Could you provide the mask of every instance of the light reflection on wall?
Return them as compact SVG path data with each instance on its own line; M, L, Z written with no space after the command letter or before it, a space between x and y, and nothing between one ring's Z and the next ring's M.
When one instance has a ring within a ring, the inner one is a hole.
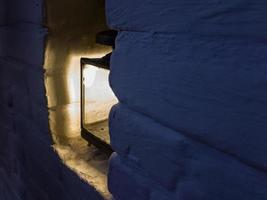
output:
M97 32L107 29L105 22L105 0L45 0L46 8L46 25L49 33L46 40L45 63L44 62L46 92L49 111L49 120L50 128L54 141L54 147L65 164L76 172L83 179L84 179L92 185L103 195L108 199L111 199L106 185L107 159L100 156L99 160L94 161L95 154L92 147L88 147L87 142L80 137L80 57L100 57L111 50L110 48L95 44L95 36Z
M97 53L76 55L70 55L70 59L66 64L67 68L63 73L59 73L60 77L57 78L52 76L47 76L47 96L51 99L50 103L55 105L50 106L49 112L50 124L50 128L53 134L54 140L59 141L69 137L75 137L80 135L80 57L90 57L92 58L101 57L111 50L107 49L101 53ZM64 95L66 103L63 100L62 104L57 98L57 95ZM56 72L55 75L59 75ZM50 78L50 83L48 82Z
M95 36L97 32L107 29L105 22L104 0L78 0L74 1L70 0L61 0L55 1L51 0L47 0L46 4L47 10L47 25L49 32L46 43L45 62L46 77L45 81L49 111L50 128L54 139L56 143L69 137L75 137L80 135L80 108L79 104L80 100L80 57L99 57L111 51L111 48L101 45L97 45L95 42ZM62 5L64 5L64 9L62 9Z

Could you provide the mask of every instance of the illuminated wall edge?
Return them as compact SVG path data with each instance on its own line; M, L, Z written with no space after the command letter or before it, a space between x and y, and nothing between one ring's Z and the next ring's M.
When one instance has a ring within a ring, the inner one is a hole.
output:
M48 102L50 123L50 128L55 142L59 142L63 141L67 138L76 137L80 135L80 60L81 57L101 57L111 50L107 47L95 44L95 37L96 33L106 29L105 20L104 1L93 1L89 2L84 0L79 0L78 2L64 1L57 1L59 2L49 1L46 2L47 12L47 24L49 31L54 34L48 34L46 40L45 63L46 77L45 82ZM57 9L62 3L65 5L63 10ZM73 10L79 10L78 13Z

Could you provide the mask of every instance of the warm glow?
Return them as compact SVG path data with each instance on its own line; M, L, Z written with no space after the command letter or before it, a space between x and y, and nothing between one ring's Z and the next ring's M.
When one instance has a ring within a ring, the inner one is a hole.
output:
M105 120L108 118L108 114L112 106L117 103L117 99L110 87L109 84L109 70L98 68L94 66L90 65L86 65L84 69L83 78L84 78L84 82L83 82L85 87L84 96L85 100L84 104L85 110L85 123L88 124L94 123Z
M89 88L92 87L92 86L94 83L98 69L94 67L86 67L84 70L83 75L84 73L85 80L84 78L84 83L85 87Z
M95 58L99 58L103 56L108 52L106 51L99 53L93 53L86 55L72 55L69 62L68 66L67 83L68 93L69 101L70 103L79 102L80 100L80 61L81 57ZM87 73L87 75L91 76L92 77L94 75L89 75L91 73Z
M89 0L65 1L61 0L57 1L46 1L46 10L47 17L46 24L49 29L46 39L44 61L46 94L49 113L49 124L54 146L63 162L83 179L87 181L91 187L98 191L105 199L112 199L107 188L107 177L108 157L103 156L94 146L88 146L88 142L81 137L81 127L80 88L81 84L80 61L81 57L90 58L100 58L113 50L108 46L96 44L95 39L97 32L101 31L106 29L105 15L104 10L104 2L96 0L88 1ZM59 5L64 5L63 10Z
M89 65L85 65L83 73L84 97L84 119L83 123L85 129L107 143L110 143L110 140L108 130L108 118L110 110L113 105L117 103L117 99L109 85L109 70L103 69L95 66Z
M95 66L90 65L86 65L83 72L84 76L85 94L85 101L97 101L106 102L111 100L115 98L114 94L109 85L109 71L105 69L95 67Z

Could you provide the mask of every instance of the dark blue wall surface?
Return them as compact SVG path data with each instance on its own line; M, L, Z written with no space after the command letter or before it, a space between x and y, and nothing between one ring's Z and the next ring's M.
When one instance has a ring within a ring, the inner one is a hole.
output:
M112 110L110 123L112 145L116 152L111 162L110 181L110 188L117 200L124 199L123 191L131 192L127 190L126 184L117 185L112 179L120 174L132 177L135 186L139 192L132 192L133 199L153 199L204 200L263 200L267 199L267 75L267 2L262 0L234 0L230 1L210 0L109 0L106 5L109 27L120 30L116 43L116 48L112 56L110 83L121 103Z
M44 71L43 67L45 44L45 38L47 31L43 26L43 12L44 8L42 0L0 0L0 200L63 200L77 199L81 200L98 199L103 199L94 189L84 182L73 172L64 165L53 150L48 125L48 112L44 86Z

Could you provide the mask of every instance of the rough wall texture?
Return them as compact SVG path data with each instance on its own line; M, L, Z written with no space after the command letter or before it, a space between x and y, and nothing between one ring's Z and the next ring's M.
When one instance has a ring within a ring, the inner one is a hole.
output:
M223 1L211 0L108 0L106 6L109 26L120 31L112 58L110 83L121 103L112 109L110 116L111 142L115 152L111 160L109 178L109 187L116 200L148 200L173 200L237 200L267 200L267 134L266 116L267 106L266 86L267 82L267 45L266 41L267 3L261 0L252 1L244 0Z
M80 136L80 90L78 89L80 86L80 57L100 57L111 50L107 47L95 44L95 37L96 33L106 29L105 12L104 0L56 0L46 0L46 11L47 15L46 20L46 25L49 29L50 34L47 37L47 43L45 54L45 62L44 67L46 71L45 77L47 96L49 111L49 119L51 131L55 142L63 142L67 138Z
M48 128L48 116L44 85L44 72L43 67L45 38L47 31L42 25L43 15L43 2L40 0L26 0L22 1L18 0L0 0L0 111L0 200L57 200L62 199L66 200L71 199L102 199L94 190L84 183L74 174L64 166L51 148L51 140Z

